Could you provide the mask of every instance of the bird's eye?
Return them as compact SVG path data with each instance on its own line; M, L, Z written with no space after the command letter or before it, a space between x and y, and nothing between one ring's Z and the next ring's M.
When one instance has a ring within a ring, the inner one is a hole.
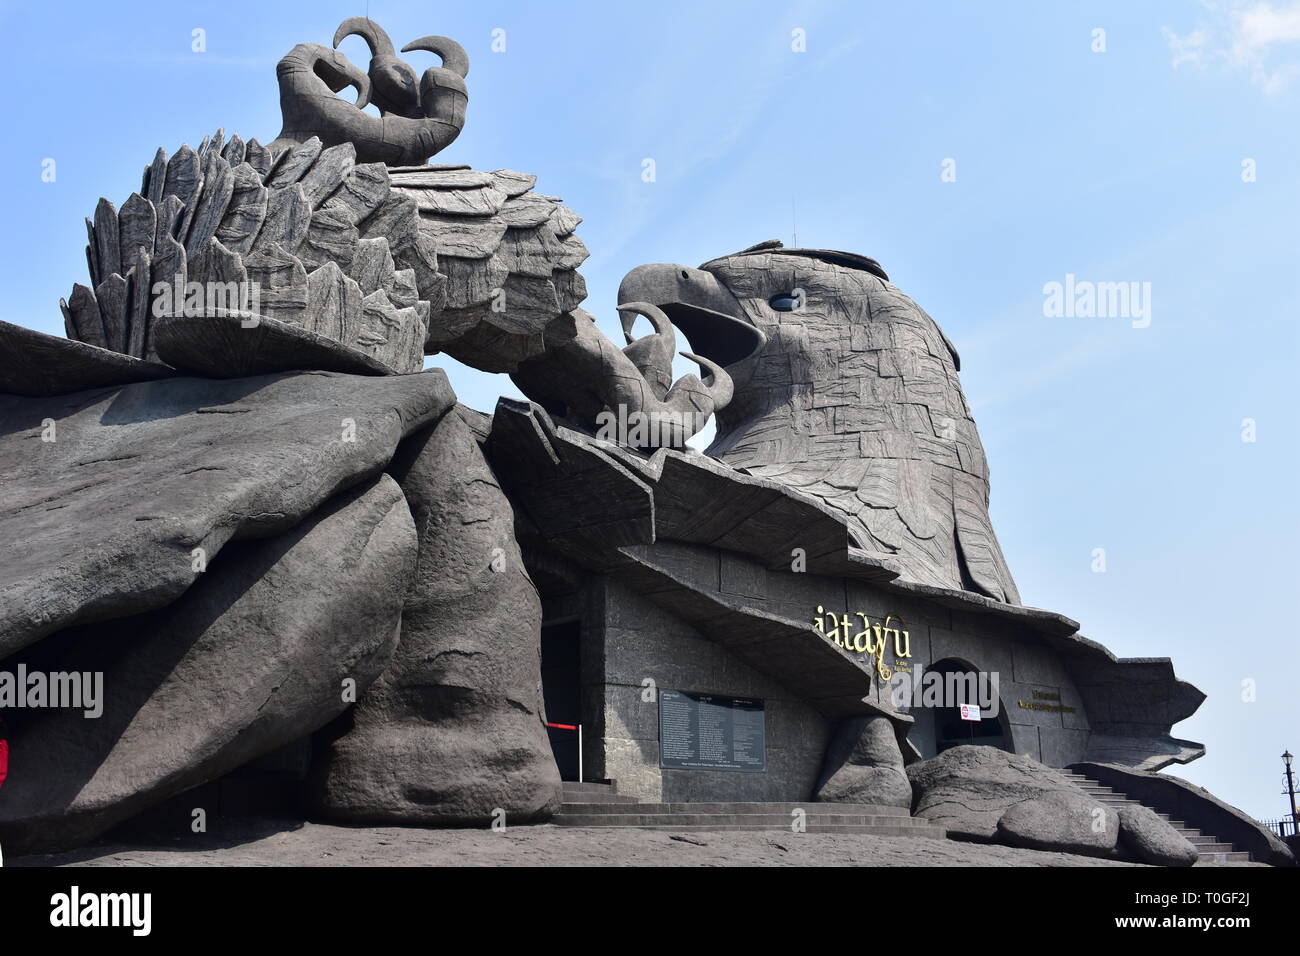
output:
M801 307L802 303L802 297L792 292L776 294L768 300L770 307L777 311L790 312L795 311Z

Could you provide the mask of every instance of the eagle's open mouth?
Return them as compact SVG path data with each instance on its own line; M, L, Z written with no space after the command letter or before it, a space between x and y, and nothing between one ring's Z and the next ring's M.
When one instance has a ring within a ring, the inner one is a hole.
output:
M692 351L725 367L751 357L766 344L766 336L748 320L735 297L711 273L681 265L661 263L639 266L628 273L619 285L619 303L646 302L659 307L689 341Z

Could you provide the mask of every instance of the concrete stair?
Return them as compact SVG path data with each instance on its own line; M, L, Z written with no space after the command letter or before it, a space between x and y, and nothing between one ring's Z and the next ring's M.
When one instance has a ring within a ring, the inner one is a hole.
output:
M765 831L790 833L796 808L805 811L806 832L935 838L945 838L946 830L925 820L911 817L905 808L858 804L759 802L642 803L633 797L617 793L614 783L575 783L565 782L562 809L553 822L560 826L594 828L639 828L681 832Z
M591 805L617 805L634 804L639 802L636 797L618 793L615 782L585 782L581 783L566 781L562 785L562 797L564 805L575 804L586 806Z
M1211 834L1207 834L1149 806L1160 817L1171 824L1176 830L1198 849L1201 862L1249 862L1252 856L1247 852L1237 850L1232 843L1223 841ZM1123 805L1146 805L1124 793L1078 773L1061 769L1060 773L1099 802L1109 806L1117 807Z

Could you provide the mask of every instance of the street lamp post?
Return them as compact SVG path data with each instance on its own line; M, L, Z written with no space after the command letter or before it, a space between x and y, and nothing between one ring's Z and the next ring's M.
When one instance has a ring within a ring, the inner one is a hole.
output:
M1300 833L1300 818L1297 814L1294 779L1292 771L1292 764L1293 756L1288 750L1283 753L1282 758L1284 762L1291 806L1292 828L1293 835Z

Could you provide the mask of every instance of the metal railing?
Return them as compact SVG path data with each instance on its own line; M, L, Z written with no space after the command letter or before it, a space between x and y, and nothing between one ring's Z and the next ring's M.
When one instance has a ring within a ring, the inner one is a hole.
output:
M1295 836L1297 833L1296 821L1291 818L1286 817L1277 819L1260 821L1260 823L1277 833L1280 837L1285 838Z

